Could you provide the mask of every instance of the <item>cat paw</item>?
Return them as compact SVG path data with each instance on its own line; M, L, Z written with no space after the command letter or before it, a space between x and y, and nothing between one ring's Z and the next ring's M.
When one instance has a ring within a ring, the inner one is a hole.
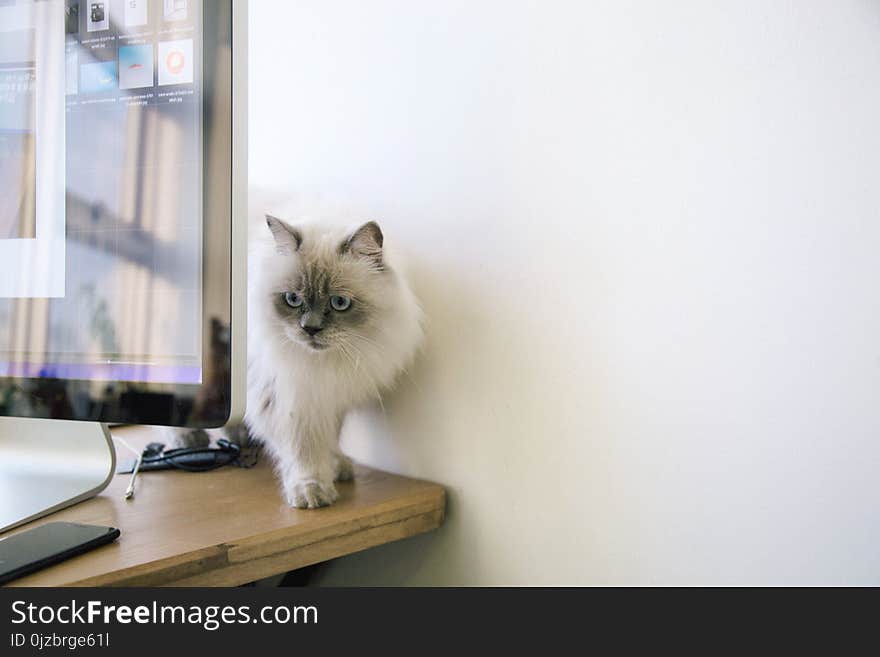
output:
M224 429L224 437L232 443L241 447L244 447L248 445L250 441L249 431L244 423L240 423Z
M210 442L210 437L204 429L168 428L168 449L181 448L194 448L207 447Z
M286 487L286 498L289 505L302 509L313 509L333 504L338 499L338 494L333 484L322 483L315 480L299 480Z
M352 460L343 454L338 454L335 469L335 474L334 481L351 481L354 477L354 469Z

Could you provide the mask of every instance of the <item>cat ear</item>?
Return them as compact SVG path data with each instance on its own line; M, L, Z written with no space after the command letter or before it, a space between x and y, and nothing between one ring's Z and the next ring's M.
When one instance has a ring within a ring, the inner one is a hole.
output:
M382 232L378 224L373 221L369 221L356 230L352 235L348 237L341 247L341 253L350 253L355 256L372 260L375 264L381 268L382 262L382 250L384 239Z
M284 255L288 255L297 251L302 243L302 235L298 230L277 217L267 214L266 219L267 224L274 237L278 253Z

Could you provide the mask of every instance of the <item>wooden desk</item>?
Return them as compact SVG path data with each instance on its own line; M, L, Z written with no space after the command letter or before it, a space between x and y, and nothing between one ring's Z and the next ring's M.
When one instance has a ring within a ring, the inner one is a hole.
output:
M316 510L299 510L288 507L283 501L266 456L251 470L229 467L206 473L167 471L143 473L138 477L134 499L127 501L122 498L130 475L117 475L106 490L97 497L17 529L12 533L54 520L117 526L122 535L116 542L8 584L12 586L226 586L239 585L435 529L444 521L445 493L441 486L357 466L355 481L337 484L340 498L334 506ZM140 447L151 439L152 431L142 426L116 430L131 443ZM128 459L130 452L117 443L119 458Z

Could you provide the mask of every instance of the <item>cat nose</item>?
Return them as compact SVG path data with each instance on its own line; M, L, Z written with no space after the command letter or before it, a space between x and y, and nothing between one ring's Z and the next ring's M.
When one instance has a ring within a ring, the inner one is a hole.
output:
M313 336L320 332L323 328L323 324L322 317L318 314L308 310L300 319L299 323L303 331L310 336Z

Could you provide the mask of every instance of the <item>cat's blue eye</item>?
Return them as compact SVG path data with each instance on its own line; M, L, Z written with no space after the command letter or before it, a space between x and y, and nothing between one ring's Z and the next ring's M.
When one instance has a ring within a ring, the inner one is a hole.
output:
M302 306L303 302L302 297L298 294L294 292L287 292L284 294L284 298L287 305L293 308L298 308Z
M335 310L341 312L346 310L350 307L352 302L350 298L346 296L336 295L330 297L330 301L331 307Z

